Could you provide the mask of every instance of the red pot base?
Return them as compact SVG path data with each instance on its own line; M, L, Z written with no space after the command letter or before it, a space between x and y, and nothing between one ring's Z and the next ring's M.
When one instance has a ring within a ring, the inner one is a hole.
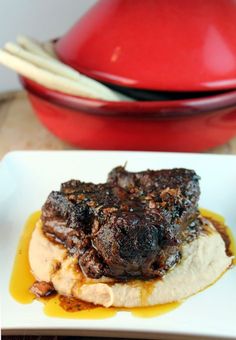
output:
M109 150L179 151L188 152L202 151L218 145L223 144L236 134L236 108L234 107L217 111L182 117L158 119L140 118L133 116L125 118L117 116L101 115L91 114L57 105L33 94L29 93L29 98L34 109L42 123L55 135L61 139L79 148Z

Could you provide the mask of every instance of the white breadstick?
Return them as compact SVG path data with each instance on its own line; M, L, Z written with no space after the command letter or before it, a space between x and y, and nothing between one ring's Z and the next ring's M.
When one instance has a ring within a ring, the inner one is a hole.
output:
M80 80L80 75L72 69L63 64L57 60L53 59L46 58L43 56L38 55L34 53L29 52L29 51L24 49L18 45L17 45L13 43L9 42L5 44L4 48L12 54L42 68L70 79L78 81Z
M95 91L97 91L98 95L102 94L106 96L107 100L117 100L124 99L121 96L98 82L84 76L79 73L68 66L55 59L50 59L30 52L15 44L10 42L5 44L5 49L16 56L25 60L41 68L62 76L66 78L74 80L83 85L93 89Z
M93 98L98 98L102 99L107 100L107 97L105 97L100 93L99 95L97 91L74 81L52 73L46 70L40 68L3 50L0 50L0 63L5 65L22 75L48 88L61 92L69 94Z
M54 59L58 59L54 48L54 43L50 41L45 42L41 43L41 45L44 50L47 53Z
M51 58L51 55L45 51L42 47L39 42L38 42L34 39L26 37L27 36L20 35L18 36L17 37L17 41L19 45L23 47L27 50L38 55L45 56L43 57Z

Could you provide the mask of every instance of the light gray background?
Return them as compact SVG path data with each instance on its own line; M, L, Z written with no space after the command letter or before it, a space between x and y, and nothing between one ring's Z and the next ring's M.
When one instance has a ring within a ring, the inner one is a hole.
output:
M0 0L0 47L3 47L4 43L8 41L14 41L18 34L23 34L31 36L41 40L45 40L59 36L66 32L79 17L92 5L97 1L95 0ZM11 71L0 65L0 92L19 89L20 85L15 72Z

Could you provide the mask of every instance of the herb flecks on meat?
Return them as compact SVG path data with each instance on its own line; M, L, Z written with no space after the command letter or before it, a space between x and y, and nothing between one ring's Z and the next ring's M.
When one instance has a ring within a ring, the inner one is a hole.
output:
M84 183L77 180L72 180L62 184L60 192L52 191L42 209L43 232L51 241L62 244L67 248L69 253L78 257L78 264L86 276L97 279L103 276L111 277L120 280L142 279L144 280L162 276L181 260L181 246L197 237L202 227L202 223L199 217L198 202L200 193L199 186L199 178L194 171L185 169L178 169L154 171L149 170L137 173L129 173L122 167L117 167L109 174L107 182L103 184Z

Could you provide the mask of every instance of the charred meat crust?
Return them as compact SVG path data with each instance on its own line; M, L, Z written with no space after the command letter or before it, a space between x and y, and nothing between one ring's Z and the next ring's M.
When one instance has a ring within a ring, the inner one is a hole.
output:
M43 233L52 241L63 244L71 255L78 254L78 264L86 276L97 279L103 276L111 277L121 281L137 278L144 280L162 276L181 259L181 248L183 243L190 241L198 235L202 227L197 206L200 193L199 186L199 178L194 171L185 169L178 169L154 171L149 170L137 173L129 173L122 167L117 167L109 174L107 182L103 184L84 183L77 180L72 180L61 185L61 191L52 191L42 209Z

